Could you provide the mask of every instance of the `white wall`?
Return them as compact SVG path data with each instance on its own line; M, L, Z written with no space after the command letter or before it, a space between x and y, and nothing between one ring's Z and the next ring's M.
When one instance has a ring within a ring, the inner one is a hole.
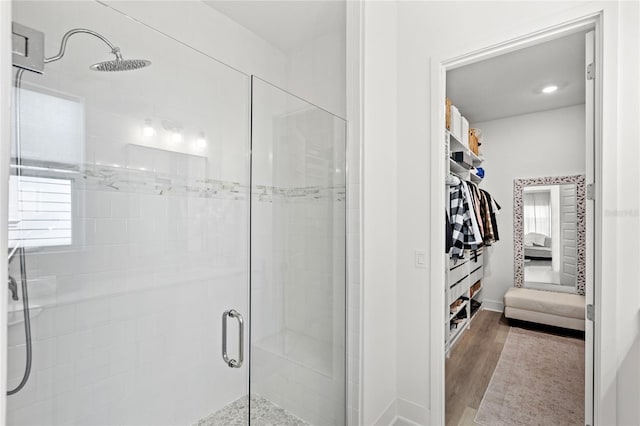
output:
M604 151L613 156L608 168L611 175L609 190L616 193L617 201L614 205L606 205L604 214L609 227L604 231L614 233L617 250L606 257L604 262L611 262L602 274L614 272L618 275L612 277L615 281L615 313L609 310L609 318L603 326L604 333L609 333L615 328L615 363L616 375L615 390L607 389L604 399L615 396L615 404L610 401L615 410L617 424L624 425L640 424L640 407L638 396L640 392L640 288L637 278L640 274L640 247L628 243L628 237L636 238L640 232L640 175L636 164L640 154L637 136L640 132L640 27L640 4L636 2L621 2L619 11L620 27L620 62L617 68L619 106L616 125L619 130L616 152ZM603 293L608 297L613 290L609 284L610 280L604 274ZM605 145L609 145L609 139L604 140ZM605 351L611 349L603 345Z
M301 46L286 53L287 65L287 90L340 117L346 117L346 43L345 28L340 31L336 31L320 36Z
M402 332L397 335L399 353L411 354L412 359L429 360L429 287L441 283L429 283L429 270L414 269L413 264L413 249L429 246L429 160L430 144L442 141L430 141L430 61L448 59L593 13L604 9L604 66L601 78L604 86L603 161L602 199L605 211L602 245L603 267L599 274L606 288L599 298L600 327L604 330L600 343L602 368L598 377L603 393L597 396L602 403L598 416L601 424L614 424L617 417L631 423L639 423L637 401L633 404L631 395L637 395L638 377L637 361L638 347L638 303L637 262L631 261L631 256L638 257L636 245L624 250L626 262L622 261L615 246L625 244L629 235L638 235L637 197L639 176L635 164L636 141L638 109L637 96L629 96L630 90L637 92L638 2L498 2L404 2L398 4L398 20L388 16L387 25L398 23L398 103L397 260L398 306L408 313ZM428 384L431 378L427 364L408 362L398 359L398 396L428 409L431 396ZM370 208L393 212L387 201L379 200ZM366 167L383 169L387 167L387 159L380 158ZM379 100L383 105L395 102L395 96L389 95ZM620 321L617 315L635 315L632 320ZM371 130L386 129L387 122L381 122ZM450 31L453 25L465 31ZM370 236L369 232L364 234L365 242ZM630 215L621 217L626 210Z
M148 25L153 27L186 44L248 75L254 74L280 87L286 87L286 55L278 49L249 30L200 1L119 1L106 0L108 5Z
M346 117L346 38L344 29L322 35L288 52L282 51L223 14L199 1L168 1L154 2L152 8L147 1L108 1L109 5L188 44L193 47L247 74L253 74L293 93L341 117ZM219 43L211 43L211 40L223 40ZM274 3L274 8L283 6Z
M364 46L363 107L363 182L367 182L363 187L363 288L362 323L363 343L362 349L363 425L388 424L395 416L395 406L397 379L396 326L396 286L395 282L396 224L396 123L397 119L396 100L396 6L395 2L375 3L364 4L364 27L363 40Z
M583 105L569 107L471 124L473 127L481 129L483 134L483 143L481 147L485 160L482 165L485 170L485 178L481 186L491 193L502 208L497 218L499 230L500 241L485 249L485 272L483 296L484 301L489 308L502 310L502 298L507 289L513 285L513 179L521 178L585 174L585 109Z

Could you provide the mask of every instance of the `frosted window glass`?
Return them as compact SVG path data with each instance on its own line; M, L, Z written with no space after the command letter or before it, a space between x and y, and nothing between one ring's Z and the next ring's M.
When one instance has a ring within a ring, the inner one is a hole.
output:
M28 176L10 176L9 205L9 246L14 247L18 246L33 247L70 245L72 241L72 229L71 218L72 212L71 181L67 179L32 177Z

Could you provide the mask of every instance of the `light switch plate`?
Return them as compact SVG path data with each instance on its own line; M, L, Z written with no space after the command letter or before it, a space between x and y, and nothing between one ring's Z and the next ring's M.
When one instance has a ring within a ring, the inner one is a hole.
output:
M415 262L415 267L417 268L421 268L426 269L427 265L427 262L426 251L422 250L415 250L414 260Z

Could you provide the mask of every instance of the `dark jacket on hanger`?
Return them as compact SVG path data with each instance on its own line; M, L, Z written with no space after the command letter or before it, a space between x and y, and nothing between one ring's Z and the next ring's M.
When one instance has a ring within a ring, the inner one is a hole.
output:
M499 211L501 209L500 205L492 198L491 194L486 191L481 190L487 198L490 214L490 220L493 231L493 237L495 242L499 241L499 237L497 220L496 216L497 210L496 212L493 207L494 203Z
M445 252L448 253L451 249L453 245L453 237L451 223L447 212L445 209Z

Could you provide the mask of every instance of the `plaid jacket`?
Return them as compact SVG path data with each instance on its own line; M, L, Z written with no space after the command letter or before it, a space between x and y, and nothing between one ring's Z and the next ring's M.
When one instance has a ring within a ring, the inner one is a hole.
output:
M462 185L450 187L450 219L452 231L452 238L453 246L451 250L451 257L454 259L463 259L465 248L474 250L478 248L474 234L470 215L471 213L467 198L465 197Z

